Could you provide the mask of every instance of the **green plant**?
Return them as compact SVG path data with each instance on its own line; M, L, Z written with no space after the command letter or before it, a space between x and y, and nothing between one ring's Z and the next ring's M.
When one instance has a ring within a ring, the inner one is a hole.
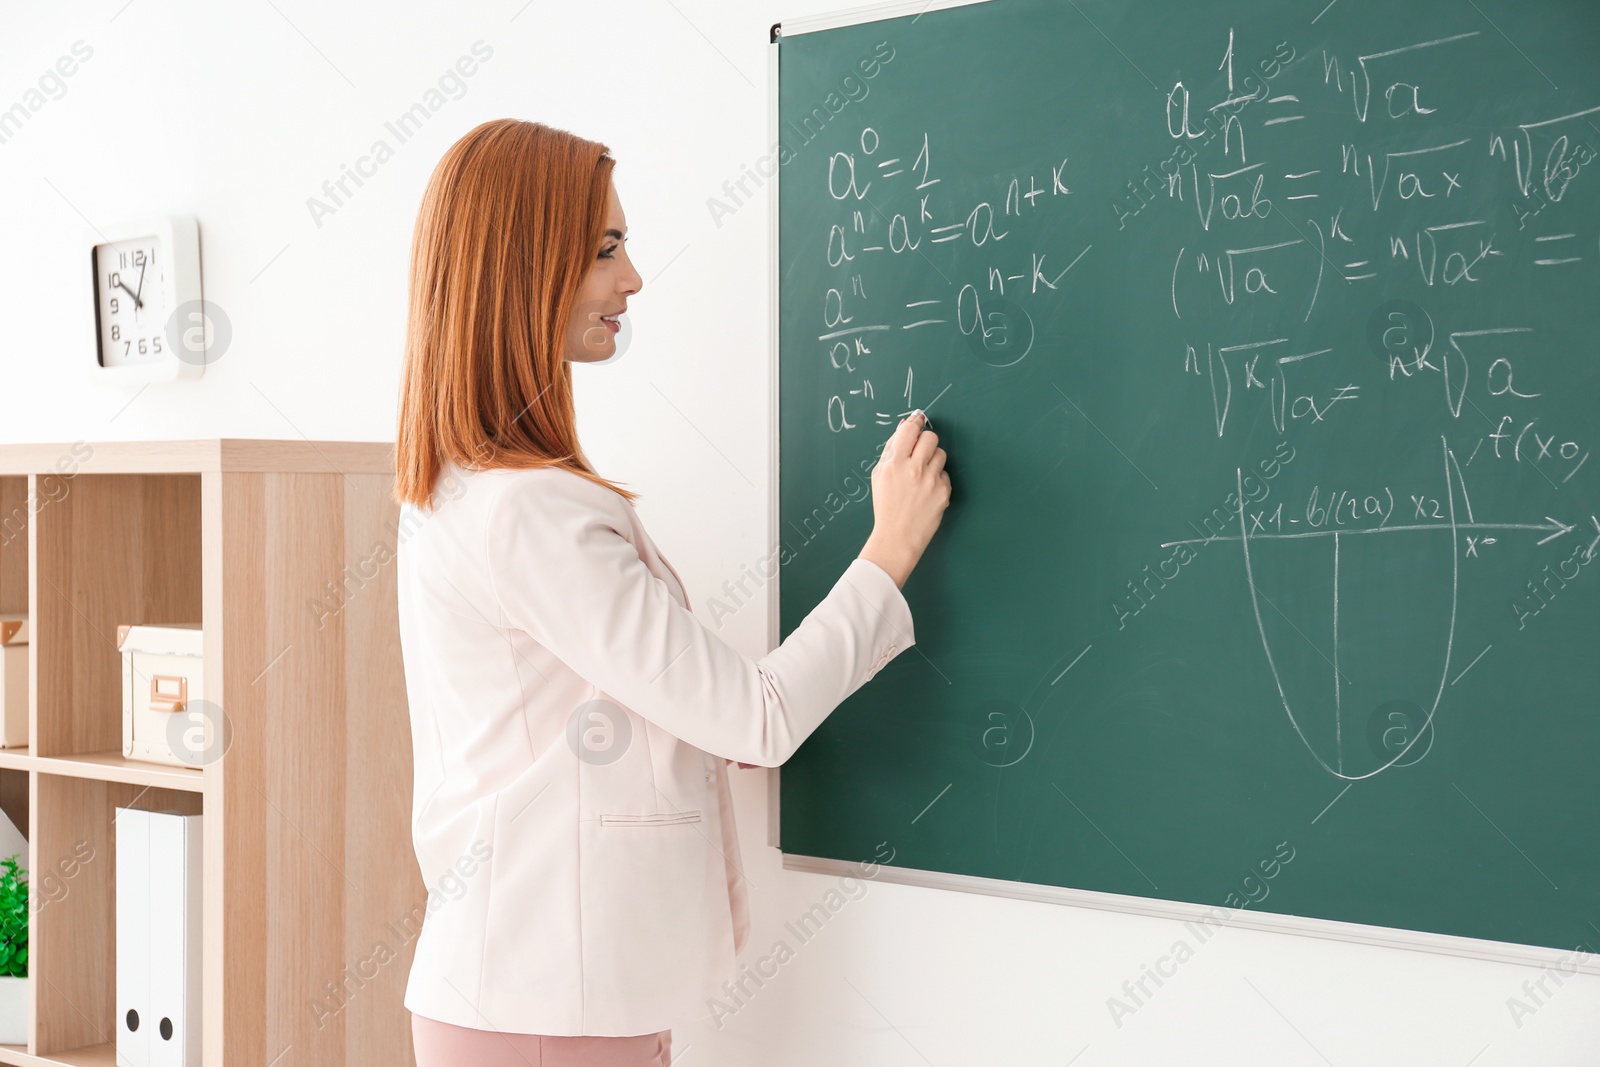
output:
M0 876L0 976L27 977L29 909L29 888L25 870L19 870L17 854L0 861L4 871Z

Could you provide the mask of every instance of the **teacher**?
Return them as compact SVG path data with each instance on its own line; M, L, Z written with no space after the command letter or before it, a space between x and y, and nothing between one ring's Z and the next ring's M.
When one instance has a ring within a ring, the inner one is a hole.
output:
M669 1064L671 1027L696 1020L733 971L750 924L725 764L780 766L835 707L914 641L911 612L900 590L939 526L951 492L944 451L919 412L901 420L872 469L873 533L833 587L778 648L755 660L728 645L693 616L681 581L643 528L629 491L596 473L578 446L571 365L615 356L618 319L643 284L626 251L627 229L606 146L542 124L505 119L480 124L447 150L427 184L414 231L397 455L399 620L414 754L413 841L429 897L406 990L418 1067Z

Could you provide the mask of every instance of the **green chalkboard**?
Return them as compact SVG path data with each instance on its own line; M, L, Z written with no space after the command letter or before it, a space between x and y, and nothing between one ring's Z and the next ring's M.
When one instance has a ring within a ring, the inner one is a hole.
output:
M873 520L864 473L901 414L923 406L948 453L954 496L938 536L905 587L918 640L836 710L781 771L780 847L789 854L1298 916L1568 950L1600 943L1600 561L1600 218L1600 9L1589 0L1283 3L999 0L780 36L777 48L780 634L790 633L859 550Z

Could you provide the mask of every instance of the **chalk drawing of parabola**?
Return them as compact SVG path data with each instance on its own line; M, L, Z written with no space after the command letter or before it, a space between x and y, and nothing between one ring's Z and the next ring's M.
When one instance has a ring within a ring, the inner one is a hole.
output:
M1256 633L1290 728L1321 769L1336 778L1352 782L1415 764L1427 754L1442 723L1437 720L1455 646L1462 539L1457 513L1465 497L1455 459L1445 447L1438 493L1439 523L1396 530L1340 526L1331 519L1313 531L1301 526L1285 534L1244 536L1245 509L1240 509L1240 547ZM1388 721L1397 705L1416 709L1407 729L1397 734Z

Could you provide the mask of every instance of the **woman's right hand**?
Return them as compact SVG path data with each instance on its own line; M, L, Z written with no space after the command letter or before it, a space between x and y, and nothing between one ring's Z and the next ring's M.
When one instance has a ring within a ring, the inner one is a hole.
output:
M944 468L946 452L937 446L937 434L925 428L925 417L920 410L903 419L884 447L871 475L874 528L859 556L880 565L902 588L940 524L951 494L951 481Z

